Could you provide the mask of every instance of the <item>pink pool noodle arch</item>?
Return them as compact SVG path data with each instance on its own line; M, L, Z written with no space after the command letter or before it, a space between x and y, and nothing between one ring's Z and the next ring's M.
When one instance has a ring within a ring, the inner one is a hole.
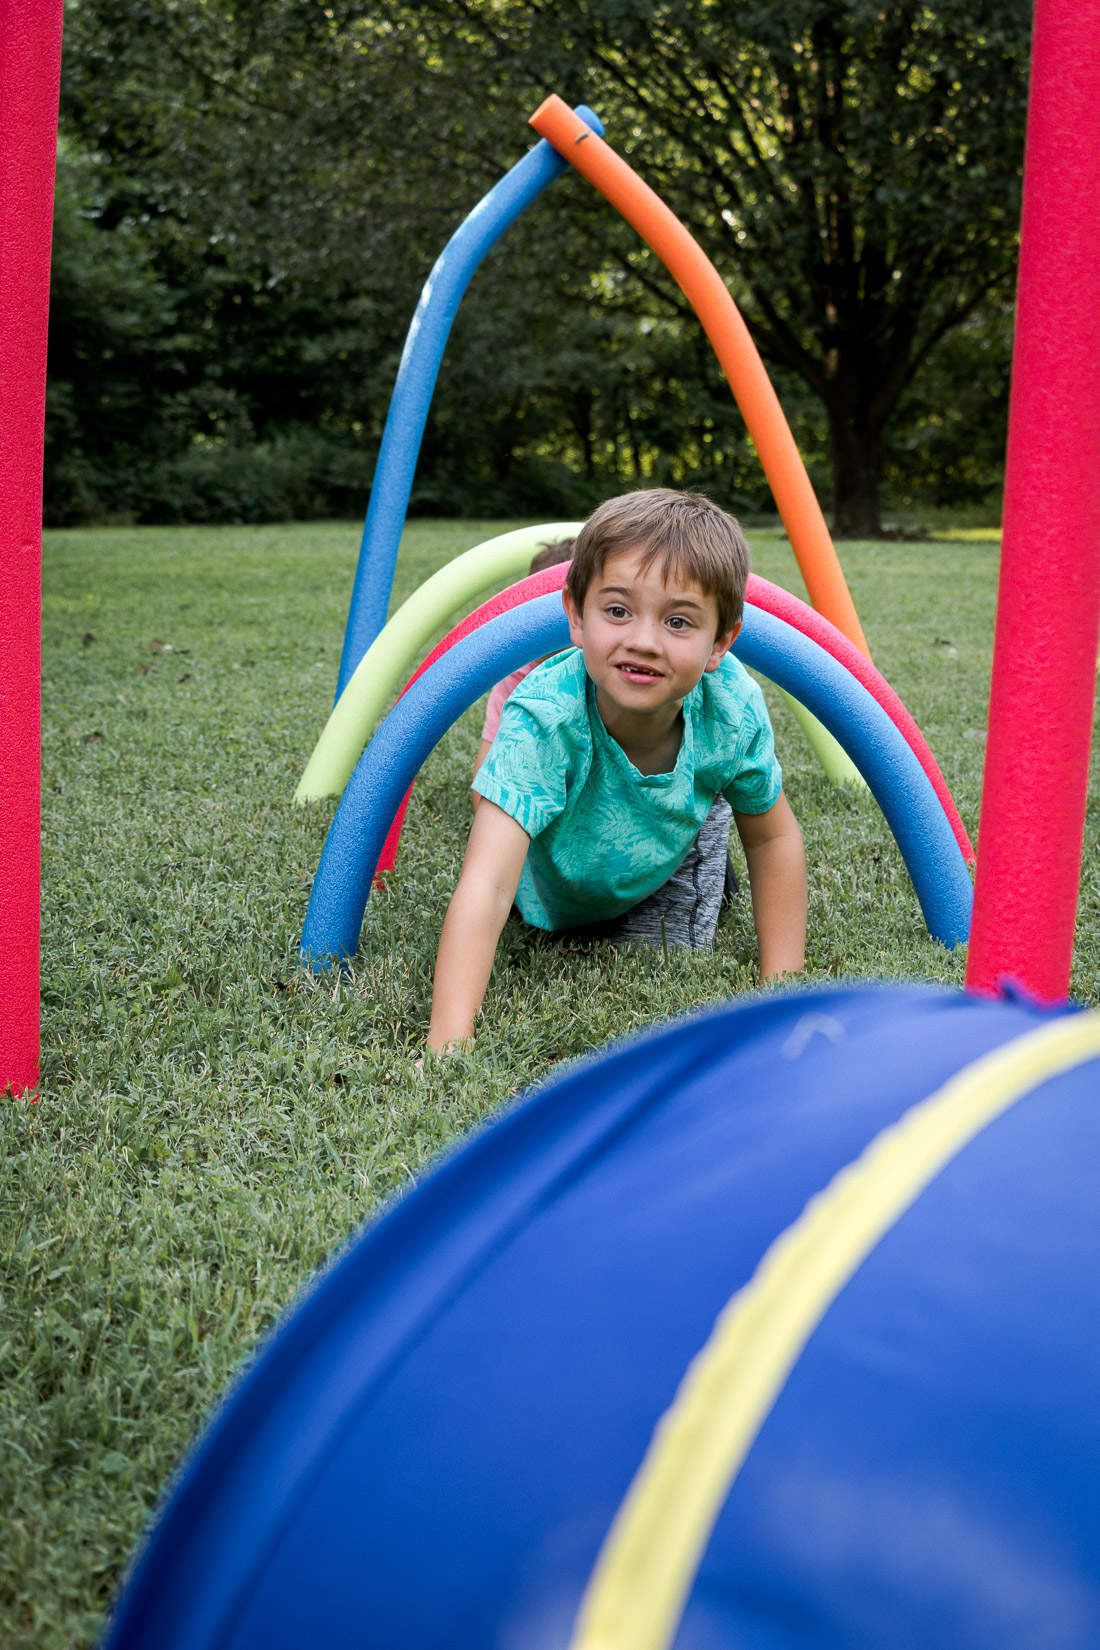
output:
M746 596L751 603L785 621L819 644L856 677L889 715L910 746L935 790L966 861L973 862L974 850L950 792L925 739L901 699L861 651L833 625L797 597L757 575L750 575ZM436 645L407 683L402 694L444 653L482 624L523 602L562 588L568 567L561 564L523 579L492 598L469 615ZM376 879L393 868L411 790L410 786L388 832L376 870Z
M974 914L968 958L967 987L989 993L1011 977L1043 1001L1065 998L1069 987L1091 748L1100 608L1100 125L1100 0L1038 0L1035 11L1002 545Z
M62 0L0 0L0 798L0 1094L32 1091L37 1085L39 1066L40 765L40 626L42 467L49 276L62 25Z
M448 633L427 656L402 689L401 697L430 666L461 639L490 620L523 602L562 588L568 564L558 564L527 577L494 596L477 608ZM409 787L387 834L375 873L376 881L394 867L412 787Z

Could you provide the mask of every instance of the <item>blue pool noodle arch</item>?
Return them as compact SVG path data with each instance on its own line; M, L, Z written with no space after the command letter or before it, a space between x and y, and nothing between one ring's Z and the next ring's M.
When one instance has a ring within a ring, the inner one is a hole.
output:
M301 959L314 968L354 956L379 854L398 805L429 753L452 725L494 683L523 664L569 645L568 629L558 593L550 593L496 617L452 647L399 699L365 750L346 789L326 839L314 881L301 942ZM931 935L950 949L968 937L973 891L967 867L938 797L904 737L868 691L819 645L779 619L747 603L742 631L733 650L735 655L802 702L843 746L869 785L899 845Z
M399 547L425 424L450 329L469 281L492 246L545 188L570 168L548 141L540 140L475 206L448 241L428 277L410 323L390 403L374 474L346 625L335 698L339 699L362 657L385 625ZM591 109L579 104L574 111L597 135L603 136L604 126Z

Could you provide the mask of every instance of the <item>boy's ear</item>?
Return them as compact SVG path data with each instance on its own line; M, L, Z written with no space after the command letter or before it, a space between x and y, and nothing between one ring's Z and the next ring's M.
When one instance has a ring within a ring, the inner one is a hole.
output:
M562 603L569 625L570 635L573 645L579 647L583 645L583 626L581 616L568 589L563 586L562 591Z
M729 631L716 637L714 645L704 669L704 673L713 671L717 669L725 655L736 640L742 628L742 622L739 618Z

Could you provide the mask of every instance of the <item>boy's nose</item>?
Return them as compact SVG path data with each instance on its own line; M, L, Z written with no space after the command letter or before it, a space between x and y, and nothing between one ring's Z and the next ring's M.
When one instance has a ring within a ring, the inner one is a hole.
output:
M660 650L661 635L659 622L638 617L632 630L631 642L634 647L640 650L655 652Z

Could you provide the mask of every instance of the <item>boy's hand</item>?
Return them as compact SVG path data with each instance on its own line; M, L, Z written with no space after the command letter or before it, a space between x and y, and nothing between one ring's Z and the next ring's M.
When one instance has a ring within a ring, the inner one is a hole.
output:
M472 1044L473 1038L466 1038L454 1039L439 1049L435 1049L428 1045L425 1054L416 1059L413 1067L420 1076L425 1076L425 1067L430 1055L433 1059L438 1056L445 1057L455 1055L468 1048Z
M487 987L500 934L511 907L531 838L509 815L484 798L474 817L460 879L444 922L436 964L432 1012L427 1042L429 1048L440 1051L473 1038L475 1021Z
M804 966L807 901L805 855L801 831L783 793L765 814L733 814L745 850L759 949L761 978L764 983L801 972Z

